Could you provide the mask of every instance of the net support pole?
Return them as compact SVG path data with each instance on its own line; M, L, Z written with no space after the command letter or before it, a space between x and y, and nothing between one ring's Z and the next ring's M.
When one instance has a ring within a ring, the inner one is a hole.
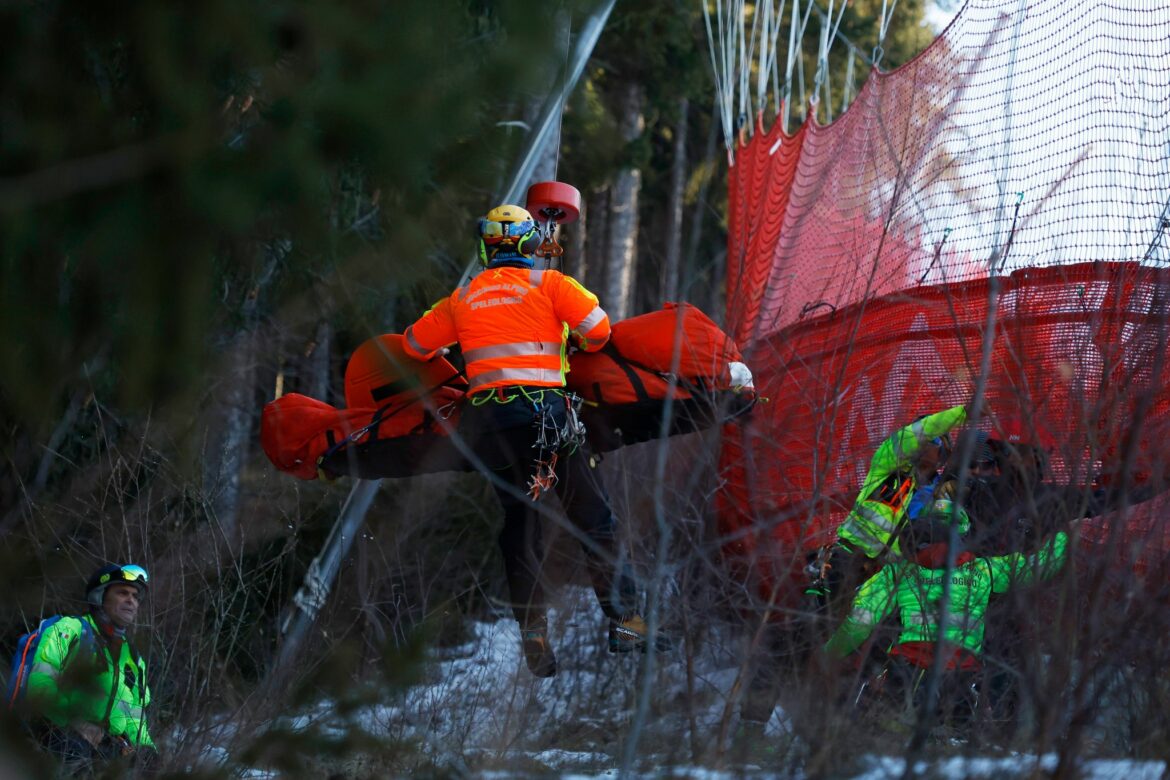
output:
M321 551L312 561L301 586L286 610L279 626L283 641L275 663L269 672L266 682L270 685L278 684L285 679L329 594L344 560L351 548L380 485L380 480L359 480L355 482ZM580 32L572 58L561 83L552 91L530 136L526 150L515 170L502 198L505 203L518 196L552 135L566 98L580 77L617 0L607 0L589 18ZM470 265L462 282L469 278L472 270Z
M301 586L294 596L293 603L285 613L280 626L283 641L272 675L277 678L282 677L285 670L289 669L322 607L325 603L343 560L349 552L377 492L380 481L359 479L355 482L319 555L312 560Z

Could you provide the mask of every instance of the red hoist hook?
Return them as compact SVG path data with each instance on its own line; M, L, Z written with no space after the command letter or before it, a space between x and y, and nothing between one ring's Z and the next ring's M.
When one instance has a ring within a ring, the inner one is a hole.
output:
M554 181L533 183L528 190L526 198L527 209L540 225L542 242L535 255L545 258L557 258L563 255L564 250L556 241L555 232L557 224L568 224L579 218L581 203L581 194L573 185Z

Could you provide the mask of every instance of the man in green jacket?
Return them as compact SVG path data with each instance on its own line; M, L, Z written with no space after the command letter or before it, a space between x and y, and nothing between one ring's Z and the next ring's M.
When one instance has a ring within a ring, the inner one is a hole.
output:
M959 405L920 418L890 435L876 450L853 507L839 528L837 543L824 550L813 568L814 580L807 592L818 599L822 607L842 593L850 594L881 565L882 558L889 553L899 555L897 533L907 521L907 510L920 485L930 482L946 462L951 450L950 432L968 420L968 407Z
M24 705L33 719L30 725L46 748L67 763L81 766L96 760L132 755L136 763L152 763L156 752L147 726L146 709L150 702L145 661L134 648L127 632L137 618L139 606L147 591L147 572L140 566L110 564L95 571L86 584L86 597L91 607L88 615L61 618L44 630L37 643L28 673Z
M952 523L958 521L957 539L970 527L966 513L947 499L940 499L916 522L899 535L904 555L885 565L859 588L848 616L824 647L829 657L843 659L863 645L880 623L896 610L901 631L888 652L890 662L878 680L888 689L884 693L907 694L912 700L938 652L944 653L945 687L962 696L973 690L974 674L980 670L985 631L984 618L992 595L1007 592L1011 587L1051 577L1064 565L1068 549L1068 534L1060 530L1030 555L1019 552L1005 555L978 557L959 547L951 573L944 620L943 599L946 580L946 562Z
M968 409L961 404L920 418L890 434L877 448L852 510L838 530L838 542L822 549L807 571L811 581L805 592L808 600L808 616L815 618L802 626L813 638L796 642L801 654L818 649L833 626L820 619L831 607L835 614L847 608L857 587L880 567L883 556L899 552L895 534L907 521L909 507L919 488L933 482L950 454L950 431L968 421ZM741 706L741 729L745 743L761 738L779 695L780 680L774 657L791 651L792 639L780 631L771 631L750 663L749 679Z

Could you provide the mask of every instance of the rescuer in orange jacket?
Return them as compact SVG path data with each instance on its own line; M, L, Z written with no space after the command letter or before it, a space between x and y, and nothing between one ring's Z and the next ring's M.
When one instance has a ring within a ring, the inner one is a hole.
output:
M500 478L492 482L505 514L500 540L514 613L521 627L523 653L529 668L537 676L552 677L557 663L549 640L540 569L543 558L542 518L534 503L545 488L554 487L571 521L580 529L592 582L602 609L610 621L609 646L612 653L646 648L647 629L644 620L634 612L635 587L620 563L609 499L564 390L568 341L585 351L598 351L610 337L609 319L595 296L572 278L557 271L535 269L532 257L541 240L535 223L527 210L509 204L493 208L478 224L480 256L486 270L436 304L404 332L406 353L425 361L457 341L462 351L469 383L468 402L460 418L459 433L488 470Z

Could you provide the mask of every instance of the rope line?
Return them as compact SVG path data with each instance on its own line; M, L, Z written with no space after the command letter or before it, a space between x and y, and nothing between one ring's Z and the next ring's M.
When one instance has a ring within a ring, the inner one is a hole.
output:
M881 61L882 49L898 0L883 0L879 21L879 42L871 57L840 31L848 0L829 0L827 10L814 0L776 0L761 0L756 4L750 28L746 25L744 0L715 0L714 7L708 2L702 2L709 57L716 90L716 109L723 132L725 149L732 160L737 135L749 116L764 117L770 101L785 133L789 131L790 117L795 106L799 106L801 120L807 119L809 107L823 105L828 122L833 118L829 55L837 42L848 48L839 112L844 112L857 94L857 62L861 61L871 68ZM803 43L814 10L821 22L816 58L817 66L811 91L807 89L804 70ZM780 36L788 8L788 47L782 75L780 71ZM793 102L794 90L798 100Z

